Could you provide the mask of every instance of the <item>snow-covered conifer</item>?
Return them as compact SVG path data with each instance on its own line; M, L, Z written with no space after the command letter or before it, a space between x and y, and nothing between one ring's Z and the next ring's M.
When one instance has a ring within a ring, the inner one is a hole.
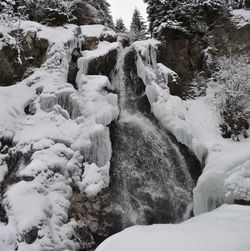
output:
M127 30L125 26L124 22L122 18L120 18L116 20L115 29L116 32L121 33L125 33Z
M130 31L131 35L135 38L132 40L142 40L146 38L147 31L146 33L147 27L144 20L143 19L138 9L136 7L133 13L132 20L130 28Z

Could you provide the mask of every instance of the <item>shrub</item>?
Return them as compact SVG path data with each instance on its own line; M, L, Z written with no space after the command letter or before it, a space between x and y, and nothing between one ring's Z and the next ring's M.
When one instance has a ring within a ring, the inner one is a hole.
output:
M248 121L250 117L250 69L249 58L242 56L238 57L223 57L218 60L218 70L215 75L215 77L219 84L219 90L216 94L217 106L219 108L222 120L220 126L222 132L222 136L226 138L231 138L235 140L239 141L241 136L248 137L247 133L247 129L249 129L249 125Z

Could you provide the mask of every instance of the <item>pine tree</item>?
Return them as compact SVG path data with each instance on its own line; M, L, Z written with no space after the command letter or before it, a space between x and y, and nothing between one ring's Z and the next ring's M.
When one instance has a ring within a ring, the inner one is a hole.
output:
M174 29L179 29L188 33L197 32L205 32L209 25L213 23L216 19L228 16L229 7L233 7L231 3L237 1L237 0L184 0L144 0L144 2L148 4L147 11L149 18L149 29L152 34L163 22L165 26Z
M131 21L130 32L132 36L133 34L134 40L142 40L146 38L147 31L146 33L147 27L144 20L143 19L138 9L136 7L133 13L132 22Z
M125 33L127 30L124 24L124 22L122 18L120 18L116 20L115 31L118 33Z
M88 3L97 10L99 19L102 21L100 22L106 25L111 28L114 28L114 24L113 19L110 12L110 4L105 0L87 0Z
M148 15L149 27L150 34L151 33L152 35L154 27L157 26L156 23L157 22L159 18L159 14L160 14L163 8L163 1L159 0L144 0L144 2L148 4L147 11Z
M114 28L114 23L110 11L110 4L105 0L0 0L0 18L3 19L3 11L7 12L6 11L6 6L10 9L15 13L18 13L18 7L25 6L24 13L28 18L30 20L38 22L43 24L50 25L62 25L66 23L75 23L79 25L88 24L104 24L110 28Z

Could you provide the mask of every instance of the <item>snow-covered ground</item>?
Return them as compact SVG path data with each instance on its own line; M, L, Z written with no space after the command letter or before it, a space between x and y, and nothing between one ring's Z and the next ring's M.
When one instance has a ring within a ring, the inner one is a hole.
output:
M32 31L37 32L37 37L48 39L49 43L46 62L29 77L16 85L8 87L0 87L0 134L1 138L13 142L11 147L1 145L0 164L0 181L7 188L3 195L2 205L7 213L8 223L0 223L0 251L23 250L28 251L49 250L77 250L77 243L71 238L77 222L68 219L68 213L73 184L89 196L95 195L102 189L109 185L109 166L112 152L108 126L118 115L117 94L107 93L111 86L107 76L87 76L80 70L78 74L78 92L74 89L72 85L67 83L67 76L70 54L77 43L75 25L68 25L64 27L54 28L48 27L32 22L23 22L21 27L25 32ZM22 158L12 170L8 170L7 162L17 152L29 159ZM37 232L37 237L32 244L27 244L26 236L31 231ZM4 177L8 174L14 176L17 180L15 184L4 183ZM8 27L1 27L3 31L8 32ZM117 48L117 44L113 45L110 43L110 48ZM106 47L108 47L109 42L105 42ZM99 56L98 51L94 55Z
M183 223L175 225L171 224L162 225L142 226L131 227L111 237L102 243L95 251L150 251L154 250L159 251L210 251L248 251L250 246L250 240L249 236L250 230L250 208L245 206L231 205L224 205L218 209L191 219Z

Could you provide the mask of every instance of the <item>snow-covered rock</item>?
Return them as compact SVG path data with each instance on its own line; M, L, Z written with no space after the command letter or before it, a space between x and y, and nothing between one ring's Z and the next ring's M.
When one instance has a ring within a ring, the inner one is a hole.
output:
M46 57L46 62L29 77L14 86L4 88L0 86L0 111L1 115L0 128L1 143L0 164L0 181L4 189L2 204L9 222L0 226L0 250L13 250L17 247L21 250L76 250L80 248L80 242L75 232L77 225L75 221L68 218L70 200L73 194L72 185L77 186L80 191L85 193L89 196L94 196L102 189L109 185L109 172L110 160L112 152L108 125L118 117L119 111L117 103L117 95L107 92L112 87L106 76L86 76L82 70L79 71L78 92L67 82L67 74L70 55L77 42L75 26L71 25L64 27L53 28L40 25L33 22L22 23L24 32L36 31L38 37L48 39L50 45ZM94 54L98 57L103 54L104 48ZM110 44L110 48L117 48L118 44Z

